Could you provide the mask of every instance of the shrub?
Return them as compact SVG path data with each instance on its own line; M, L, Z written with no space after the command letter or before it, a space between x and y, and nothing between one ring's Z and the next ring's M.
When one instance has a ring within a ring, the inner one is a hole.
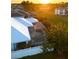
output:
M54 51L57 56L60 56L58 57L59 59L63 58L61 59L65 58L63 59L67 58L68 46L68 34L66 30L65 32L66 27L65 24L52 24L54 25L50 25L48 28L47 26L45 31L47 35L45 38L46 41L45 42L43 46L44 46L44 50L49 47L56 49Z

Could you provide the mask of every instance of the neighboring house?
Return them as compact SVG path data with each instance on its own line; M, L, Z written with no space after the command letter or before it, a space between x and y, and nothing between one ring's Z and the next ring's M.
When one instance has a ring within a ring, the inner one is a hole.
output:
M60 8L56 8L55 11L55 15L68 15L68 9L67 8L59 7Z

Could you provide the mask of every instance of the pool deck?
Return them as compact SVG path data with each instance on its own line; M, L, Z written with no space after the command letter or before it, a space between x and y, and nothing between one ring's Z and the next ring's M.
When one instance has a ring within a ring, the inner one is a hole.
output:
M41 46L37 46L37 47L28 48L16 51L12 51L11 55L11 59L16 59L21 58L25 56L29 56L37 54L44 52L43 51Z

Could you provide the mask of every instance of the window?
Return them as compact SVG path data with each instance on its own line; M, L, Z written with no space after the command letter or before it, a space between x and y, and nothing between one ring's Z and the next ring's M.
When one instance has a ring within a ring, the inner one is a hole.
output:
M11 51L16 51L16 44L14 43L15 44L11 44Z
M24 49L27 47L26 42L23 42L19 43L11 44L11 51L14 51Z
M22 43L17 43L16 46L16 50L19 50L24 49L28 46L26 46L26 42L20 42Z

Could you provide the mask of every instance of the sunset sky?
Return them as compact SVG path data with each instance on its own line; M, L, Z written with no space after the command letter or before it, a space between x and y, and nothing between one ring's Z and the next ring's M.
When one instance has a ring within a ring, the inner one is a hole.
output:
M35 3L54 3L63 2L67 2L67 0L28 0L29 1ZM23 0L15 0L11 0L11 3L21 3ZM24 1L28 1L26 0L24 0Z

